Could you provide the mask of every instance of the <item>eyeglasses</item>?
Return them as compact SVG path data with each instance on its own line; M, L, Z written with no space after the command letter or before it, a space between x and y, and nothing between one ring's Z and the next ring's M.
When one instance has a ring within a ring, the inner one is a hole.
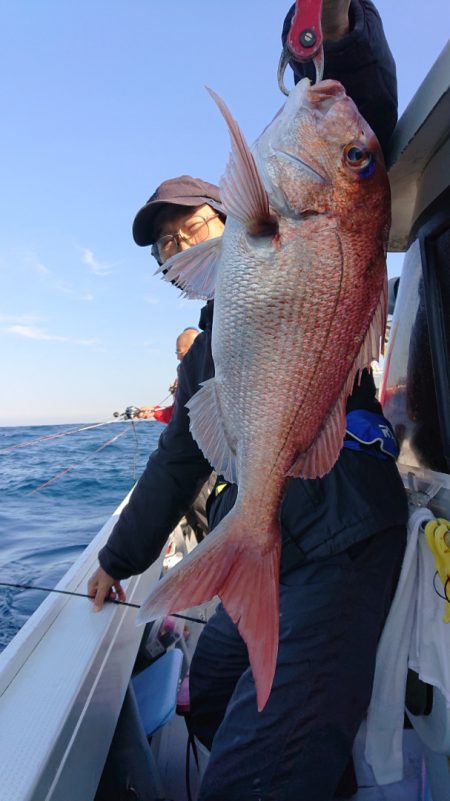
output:
M152 254L161 264L179 252L182 242L184 242L189 246L194 246L208 239L209 233L209 228L208 223L219 217L219 214L215 214L208 218L197 215L188 220L177 232L161 237L152 247Z

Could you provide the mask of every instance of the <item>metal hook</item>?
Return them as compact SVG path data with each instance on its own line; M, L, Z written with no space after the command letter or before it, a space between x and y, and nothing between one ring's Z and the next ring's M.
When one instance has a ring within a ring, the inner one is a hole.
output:
M277 73L278 85L283 94L287 96L289 95L289 91L286 88L284 82L284 74L287 66L289 62L290 58L289 52L286 46L285 46L282 51L279 62Z
M287 46L285 46L282 51L279 62L277 73L278 85L283 94L287 96L289 95L289 91L286 87L284 81L284 74L292 56ZM315 83L319 83L322 79L324 70L324 54L322 46L313 58L312 60L315 68Z

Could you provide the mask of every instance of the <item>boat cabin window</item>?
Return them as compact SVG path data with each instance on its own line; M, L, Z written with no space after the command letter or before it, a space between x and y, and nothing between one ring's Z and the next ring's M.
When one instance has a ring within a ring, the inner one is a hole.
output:
M423 467L450 474L450 193L446 192L447 198L434 205L427 217L423 216L416 227L414 239L405 257L392 324L386 360L384 379L380 395L386 415L394 426L401 445L400 461L406 465Z

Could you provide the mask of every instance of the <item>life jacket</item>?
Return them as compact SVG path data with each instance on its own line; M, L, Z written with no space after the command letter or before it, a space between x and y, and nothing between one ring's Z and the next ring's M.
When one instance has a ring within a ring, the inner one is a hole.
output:
M349 449L363 451L379 459L397 459L399 454L399 444L392 425L383 415L363 409L359 409L346 413L346 429L343 447Z

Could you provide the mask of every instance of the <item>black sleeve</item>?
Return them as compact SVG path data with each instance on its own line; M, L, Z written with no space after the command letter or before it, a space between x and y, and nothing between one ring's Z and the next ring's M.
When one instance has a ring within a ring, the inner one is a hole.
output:
M382 414L382 407L376 397L376 388L372 372L367 369L362 370L361 379L358 375L355 380L352 392L347 401L346 408L346 413L359 409L364 409L377 414Z
M397 121L397 87L395 63L384 34L382 23L379 14L371 0L352 0L350 8L350 32L340 40L324 42L325 59L324 78L336 79L342 83L348 95L352 98L378 138L385 155L388 143ZM292 61L291 65L296 83L304 77L315 78L314 65ZM294 5L285 19L282 35L283 46L286 40L294 10Z
M210 333L206 332L197 337L193 346L181 363L173 416L160 438L157 449L150 457L144 472L136 485L129 502L122 512L106 544L99 554L100 564L107 573L117 579L125 578L142 572L157 558L169 535L196 496L212 470L190 434L188 416L185 404L199 388L199 383L212 376L214 371L210 348Z

